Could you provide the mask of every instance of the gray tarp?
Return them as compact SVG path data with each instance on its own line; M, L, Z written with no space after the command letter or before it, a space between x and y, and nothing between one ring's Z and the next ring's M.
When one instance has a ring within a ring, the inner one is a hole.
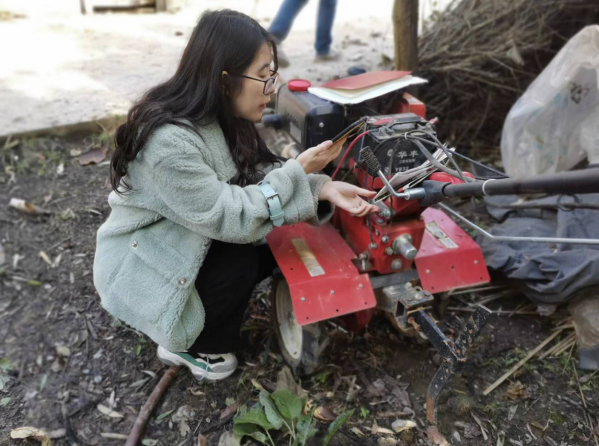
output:
M497 242L478 236L477 241L481 246L489 269L502 272L506 277L513 280L529 298L539 304L558 304L567 301L583 288L599 284L599 245L583 245L518 242ZM581 209L571 210L509 210L488 206L488 212L500 222L487 231L495 235L581 238L590 238L599 239L599 210ZM515 196L486 197L486 203L507 204L515 203L519 197ZM577 202L599 204L599 194L575 196ZM548 197L528 202L557 204L558 197ZM574 202L575 198L568 196L563 196L560 203Z

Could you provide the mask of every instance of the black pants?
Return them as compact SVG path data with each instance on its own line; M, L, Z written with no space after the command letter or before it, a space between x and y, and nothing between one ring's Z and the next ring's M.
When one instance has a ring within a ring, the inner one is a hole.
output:
M256 246L249 244L233 244L214 240L196 278L195 285L206 312L204 329L192 346L188 351L192 354L203 353L208 354L231 353L241 349L240 327L243 321L243 317L255 285L271 275L277 264L268 245Z

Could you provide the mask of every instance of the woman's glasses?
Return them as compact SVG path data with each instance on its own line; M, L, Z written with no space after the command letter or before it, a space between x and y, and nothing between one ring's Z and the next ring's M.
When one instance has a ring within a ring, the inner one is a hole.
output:
M272 94L275 90L278 81L279 73L273 72L275 71L270 71L271 77L265 80L260 79L244 75L238 75L238 76L257 81L264 83L264 87L263 92L264 95L268 95Z

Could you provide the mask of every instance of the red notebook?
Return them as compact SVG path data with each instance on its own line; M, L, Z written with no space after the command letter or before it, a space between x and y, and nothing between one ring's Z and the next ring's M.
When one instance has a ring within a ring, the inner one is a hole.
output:
M376 72L369 72L358 75L327 82L319 86L321 87L335 89L353 90L371 87L379 84L398 79L411 74L411 71L378 71Z

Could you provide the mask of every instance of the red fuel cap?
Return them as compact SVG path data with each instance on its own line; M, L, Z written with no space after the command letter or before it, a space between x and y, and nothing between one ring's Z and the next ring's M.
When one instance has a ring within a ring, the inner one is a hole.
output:
M311 84L309 81L302 79L293 79L288 82L288 88L290 91L303 92L307 91L310 86L311 88Z

